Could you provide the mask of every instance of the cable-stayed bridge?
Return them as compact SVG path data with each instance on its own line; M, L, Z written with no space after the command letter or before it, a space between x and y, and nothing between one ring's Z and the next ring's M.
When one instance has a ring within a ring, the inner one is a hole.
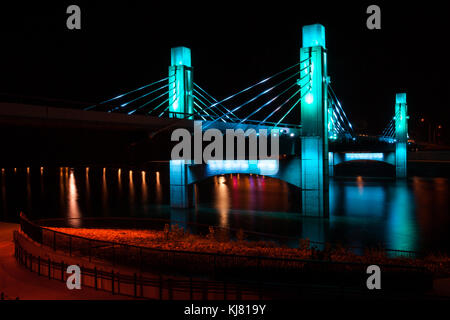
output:
M302 214L328 217L328 177L333 174L333 167L340 162L359 160L371 160L387 162L395 166L397 179L406 177L407 140L408 136L406 94L400 92L396 97L394 115L380 135L372 139L376 147L367 144L367 150L354 148L360 138L353 129L351 122L331 85L327 72L327 52L325 44L325 29L321 24L303 26L302 45L299 62L234 93L224 99L216 99L204 86L194 82L190 48L183 47L171 48L171 63L168 76L134 90L126 92L87 108L85 110L100 110L111 113L140 114L164 118L202 121L203 129L214 128L224 129L229 128L268 128L272 134L292 139L292 154L298 156L285 161L253 160L214 160L203 166L196 166L181 160L171 160L171 204L175 207L188 207L191 199L189 186L205 177L225 173L254 173L277 177L301 187L302 193ZM295 148L295 141L300 141L299 147ZM334 145L340 146L331 150Z
M94 125L102 122L112 126L147 126L153 136L179 128L194 128L194 121L201 121L203 130L214 128L223 132L227 129L267 129L270 135L279 135L282 156L277 160L245 159L210 161L206 164L198 165L182 160L170 160L170 173L171 206L186 208L192 203L192 185L207 177L227 173L251 173L265 175L281 179L301 188L302 213L306 215L328 217L328 178L333 175L334 166L345 161L364 160L382 161L395 166L397 179L406 177L407 146L408 135L406 93L396 94L394 114L381 134L371 139L363 138L355 133L353 126L332 86L327 73L327 52L325 44L325 29L321 24L303 26L302 44L298 63L288 67L224 98L218 99L212 95L206 86L195 82L190 49L185 47L172 48L168 76L87 107L82 111L69 111L64 113L48 108L44 110L33 109L26 115L58 121L77 121Z

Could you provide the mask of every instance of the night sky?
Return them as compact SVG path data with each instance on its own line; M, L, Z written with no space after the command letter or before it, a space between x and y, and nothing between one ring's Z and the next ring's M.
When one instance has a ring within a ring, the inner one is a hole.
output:
M1 7L0 26L1 48L0 97L37 97L78 101L89 105L167 76L171 46L185 45L192 49L195 81L219 99L229 95L298 62L301 43L301 26L321 22L326 28L329 65L328 72L334 88L354 126L363 131L379 133L393 115L395 92L408 92L409 111L412 123L423 116L450 127L450 100L448 94L450 87L450 63L447 49L450 12L439 2L396 2L396 5L377 2L350 3L342 1L278 1L274 2L214 1L192 4L186 1L181 3L148 1L144 3L125 1L112 4L108 2L94 4L90 1L61 1L61 4L45 5L40 2L29 5L23 3ZM82 27L80 31L66 29L66 7L71 4L79 4L82 12ZM382 30L368 30L366 26L366 7L371 4L378 4L381 8Z

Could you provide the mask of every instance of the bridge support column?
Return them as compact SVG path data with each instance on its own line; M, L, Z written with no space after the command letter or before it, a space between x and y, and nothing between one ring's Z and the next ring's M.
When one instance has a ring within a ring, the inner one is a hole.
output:
M325 29L321 24L303 26L302 38L303 45L300 51L300 77L299 84L301 88L301 112L302 134L301 138L302 194L302 215L325 217L329 217L329 195L328 191L329 185L328 170L329 166L328 153L328 118L327 95L327 68L325 42Z
M193 206L193 187L188 184L189 175L188 166L185 160L170 160L170 206L173 208L188 208Z
M192 118L193 110L193 98L192 94L193 88L193 70L191 64L191 52L189 48L183 47L176 47L171 49L171 65L169 68L169 117L176 118Z
M395 161L396 171L396 178L407 178L407 153L408 131L408 127L407 118L408 120L407 110L406 93L396 93L395 116L395 123L396 145L396 157Z
M330 177L333 177L334 175L334 154L333 152L329 152L328 155L329 161L329 165L328 172Z

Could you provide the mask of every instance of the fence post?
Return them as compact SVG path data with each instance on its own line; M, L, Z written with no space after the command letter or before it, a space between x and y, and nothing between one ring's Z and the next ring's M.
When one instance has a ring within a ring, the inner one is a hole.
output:
M163 297L163 290L162 285L163 287L163 281L161 273L159 276L159 297L161 301Z
M140 268L141 274L142 272L143 267L142 256L142 247L140 247L139 250Z
M172 284L172 279L168 278L170 279L167 279L168 287L168 298L169 300L173 300Z
M56 250L56 232L53 231L53 248L55 252Z
M202 281L202 292L203 298L201 299L205 300L208 300L208 295L207 286L205 281Z
M94 284L95 290L98 290L98 284L97 273L97 269L95 265L94 270L94 278L95 286Z
M227 287L226 280L224 280L223 284L224 296L224 300L227 300Z
M89 238L88 242L89 246L88 251L89 262L91 262L91 241Z
M113 242L112 247L112 265L115 266L115 247Z
M134 297L137 297L137 276L135 272L134 275Z
M142 272L139 277L140 277L140 296L142 297L144 296L143 291L143 281Z
M258 280L260 279L261 275L260 269L261 261L260 256L257 256L257 274Z
M114 270L112 270L111 275L111 289L113 296L114 294Z
M258 281L258 294L259 300L262 300L262 288L261 281Z
M120 274L118 271L117 276L117 293L120 294Z

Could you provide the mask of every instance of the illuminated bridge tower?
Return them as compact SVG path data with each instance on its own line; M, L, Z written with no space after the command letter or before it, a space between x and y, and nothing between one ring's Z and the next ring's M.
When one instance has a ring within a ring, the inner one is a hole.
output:
M395 124L396 146L396 159L395 163L396 167L396 178L407 178L407 153L408 131L408 127L407 118L408 120L407 110L406 93L396 93L395 116Z
M193 89L193 72L191 64L191 49L184 47L176 47L171 49L171 66L169 66L169 117L184 118L189 118L189 114L193 114L193 97L192 93Z
M193 72L191 64L191 49L184 47L176 47L171 49L171 66L169 66L169 117L176 118L191 118L189 115L193 114ZM189 208L192 204L192 186L188 186L188 176L189 174L187 164L185 160L170 160L170 203L172 208Z
M301 147L301 160L302 214L310 216L329 217L329 207L328 148L328 118L327 95L327 67L325 43L325 27L319 24L303 26L302 41L303 45L300 52L300 66L301 70L299 84L302 88L301 93L301 122L302 126Z

